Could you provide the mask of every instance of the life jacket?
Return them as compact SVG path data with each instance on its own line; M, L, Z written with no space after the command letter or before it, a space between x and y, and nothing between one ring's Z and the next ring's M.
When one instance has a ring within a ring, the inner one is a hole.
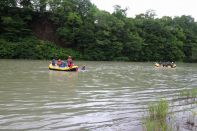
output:
M63 62L58 60L57 62L57 66L58 64L60 66L62 63Z
M55 66L56 62L54 58L52 61L52 65Z
M72 59L68 59L67 61L68 67L72 67L73 66Z

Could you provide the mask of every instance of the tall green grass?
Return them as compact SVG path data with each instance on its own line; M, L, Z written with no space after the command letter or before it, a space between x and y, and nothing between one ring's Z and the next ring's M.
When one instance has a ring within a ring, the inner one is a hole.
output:
M185 89L180 91L179 94L180 97L192 98L196 98L197 96L197 89L195 88L191 89Z
M157 102L149 104L148 103L147 112L147 116L143 118L144 127L145 131L168 131L179 130L181 125L175 125L175 121L173 119L172 114L169 113L169 105L167 101L163 99L162 99ZM179 97L182 98L193 101L191 102L197 104L196 102L197 94L197 89L195 88L191 89L186 89L179 92ZM193 111L191 111L191 113L188 117L186 124L192 127L195 127L197 124L196 120L197 112Z
M148 110L147 117L143 118L144 126L146 131L166 131L166 130L170 131L171 130L171 126L170 128L169 123L166 122L167 114L168 116L169 106L167 101L162 99L163 100L161 100L154 104L149 104L148 106Z
M148 112L150 119L165 119L167 115L169 107L168 104L169 103L165 100L161 100L159 101L155 104L152 104L152 103L148 105Z

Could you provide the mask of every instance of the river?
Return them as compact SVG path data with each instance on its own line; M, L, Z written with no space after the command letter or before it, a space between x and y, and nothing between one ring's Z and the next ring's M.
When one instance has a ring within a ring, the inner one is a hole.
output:
M25 60L0 60L0 129L5 130L56 130L60 131L75 130L97 130L101 131L128 130L142 130L142 118L145 113L147 104L158 100L161 98L165 98L170 102L174 101L171 107L174 106L173 111L177 114L186 109L193 109L193 106L188 105L180 100L176 99L179 91L186 89L197 88L197 64L177 63L177 68L173 69L169 68L157 68L153 67L153 63L121 62L96 62L76 61L75 64L81 66L86 64L86 71L70 72L61 72L48 70L49 61Z

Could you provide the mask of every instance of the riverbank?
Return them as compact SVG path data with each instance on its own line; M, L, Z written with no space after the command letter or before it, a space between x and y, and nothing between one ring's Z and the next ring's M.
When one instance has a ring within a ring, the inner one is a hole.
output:
M33 37L31 38L22 39L21 41L13 42L7 41L3 39L0 39L0 58L3 59L30 59L39 60L44 59L49 60L53 58L53 57L58 59L59 58L64 59L68 57L70 55L74 57L72 58L78 59L82 59L82 55L77 51L71 50L73 49L63 48L61 47L54 44L54 43L47 41L39 40L36 38Z

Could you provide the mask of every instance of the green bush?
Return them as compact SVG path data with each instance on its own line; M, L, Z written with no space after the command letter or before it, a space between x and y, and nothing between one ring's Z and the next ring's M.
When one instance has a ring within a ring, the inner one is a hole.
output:
M73 58L78 59L81 57L80 53L71 49L65 49L57 46L50 42L38 40L34 38L25 38L17 42L11 42L7 41L4 39L0 39L0 57L6 59L50 59L53 57L59 59L57 58L63 59L67 59L68 55L71 55Z
M129 58L127 57L118 57L114 58L114 61L129 61Z

